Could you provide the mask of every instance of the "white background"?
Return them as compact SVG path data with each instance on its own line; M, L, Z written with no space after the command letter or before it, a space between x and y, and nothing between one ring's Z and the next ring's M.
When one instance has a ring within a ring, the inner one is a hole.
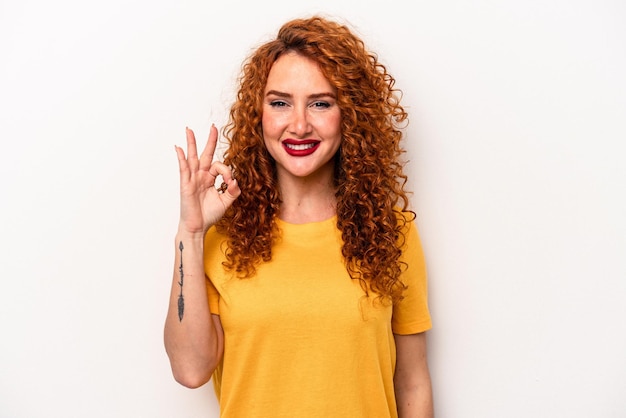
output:
M241 62L251 49L268 38L288 19L322 11L348 20L396 77L411 117L407 133L410 185L429 267L433 329L429 335L429 351L438 418L626 417L626 169L624 163L626 132L626 5L620 1L419 1L411 2L342 0L238 2L126 0L90 1L0 0L0 196L1 202L0 417L218 417L211 384L192 391L174 383L163 347L162 332L172 272L178 204L177 171L174 144L184 145L184 126L191 126L204 139L212 122L223 125Z

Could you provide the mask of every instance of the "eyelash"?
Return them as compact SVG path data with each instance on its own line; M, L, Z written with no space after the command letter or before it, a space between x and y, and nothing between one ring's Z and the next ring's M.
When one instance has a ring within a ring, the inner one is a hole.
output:
M330 107L330 103L321 101L319 102L315 102L313 103L314 107L319 107L328 108Z
M283 101L277 100L270 102L270 106L275 107L283 107L287 105L287 103Z
M322 101L317 101L313 103L310 105L317 108L328 108L331 106L330 103ZM282 107L287 106L287 102L280 100L270 101L270 106L275 107Z

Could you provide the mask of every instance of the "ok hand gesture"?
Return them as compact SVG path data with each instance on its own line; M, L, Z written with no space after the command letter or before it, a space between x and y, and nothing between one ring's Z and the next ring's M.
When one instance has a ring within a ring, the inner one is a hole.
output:
M218 134L216 127L211 125L209 137L205 148L198 158L195 136L191 129L186 128L187 154L179 147L175 147L178 159L180 172L180 201L181 207L179 231L193 234L204 234L208 228L221 219L227 209L242 192L232 174L232 169L217 161L213 162L213 158L216 147ZM227 186L226 191L218 190L215 185L217 175L221 175L224 182Z

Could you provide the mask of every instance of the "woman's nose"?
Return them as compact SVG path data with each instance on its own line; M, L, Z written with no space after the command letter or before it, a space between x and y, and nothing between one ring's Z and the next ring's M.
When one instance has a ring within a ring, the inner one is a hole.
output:
M302 138L311 132L311 127L310 125L306 107L304 108L294 108L290 125L290 131L292 134Z

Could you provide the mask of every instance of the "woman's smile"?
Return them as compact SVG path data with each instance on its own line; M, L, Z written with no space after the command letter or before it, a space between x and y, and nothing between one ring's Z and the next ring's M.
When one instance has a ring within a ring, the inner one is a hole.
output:
M300 141L292 139L287 139L283 141L283 145L286 151L289 155L297 157L301 157L310 155L315 152L319 145L321 141L313 140L306 140Z

